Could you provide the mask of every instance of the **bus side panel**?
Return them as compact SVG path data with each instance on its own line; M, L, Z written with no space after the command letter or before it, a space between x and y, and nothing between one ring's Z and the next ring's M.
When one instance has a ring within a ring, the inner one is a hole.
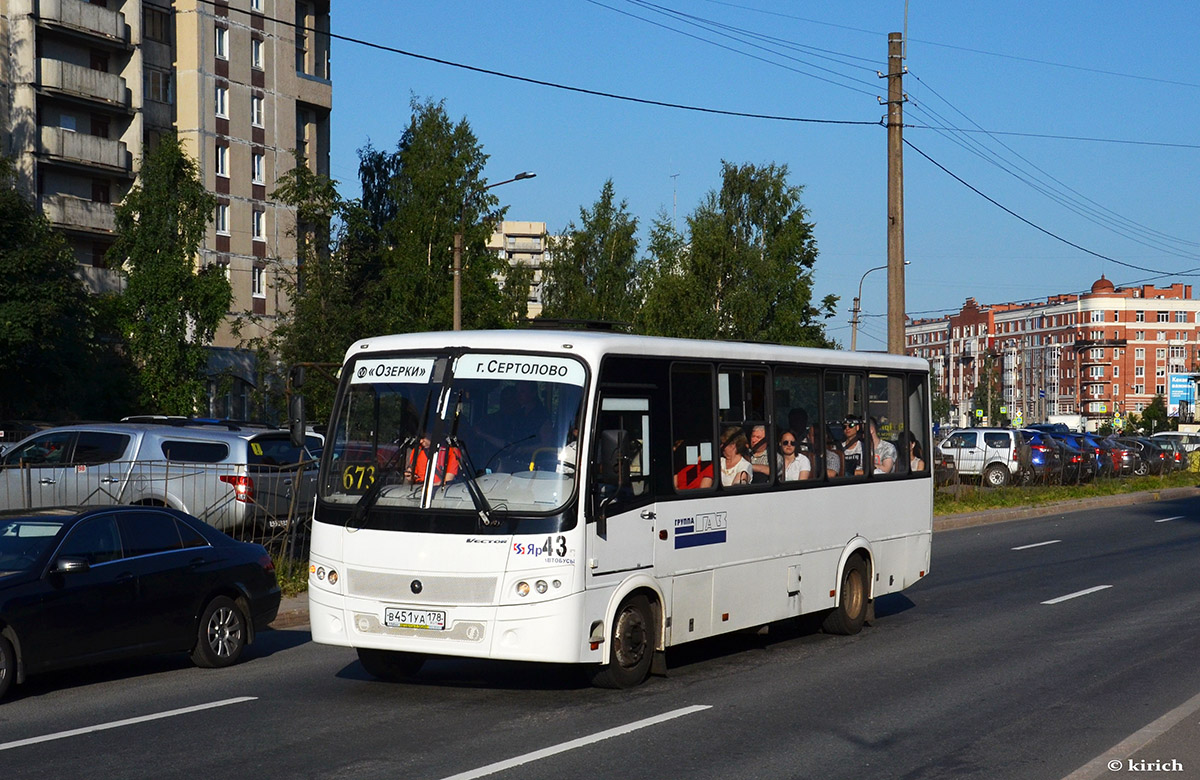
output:
M800 600L799 594L789 595L789 569L797 565L799 557L788 557L752 562L718 569L714 576L712 622L718 631L733 631L765 624L799 614Z
M714 576L712 571L705 571L673 578L670 616L671 620L668 638L669 644L674 645L710 636L712 632Z

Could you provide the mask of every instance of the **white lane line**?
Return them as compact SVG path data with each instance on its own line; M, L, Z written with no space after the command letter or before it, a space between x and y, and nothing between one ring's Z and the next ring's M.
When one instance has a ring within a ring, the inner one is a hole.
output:
M240 697L153 714L66 731L4 743L0 743L0 750L4 750L96 732L177 716L224 706L256 700L258 697Z
M472 780L555 755L687 715L709 709L712 705L695 705L679 709L563 743L448 777L443 780Z
M1128 767L1127 759L1186 719L1193 719L1200 707L1200 695L1196 695L1176 708L1130 735L1104 753L1096 757L1062 780L1098 780L1115 777L1113 767L1123 763Z
M1040 603L1044 605L1052 605L1100 591L1113 587L1110 585L1101 585L1045 601Z
M1062 540L1051 540L1042 542L1024 545L1011 548L1014 551L1018 551L1030 549L1054 544L1061 543Z
M1185 519L1185 516L1175 516L1161 519L1155 521L1155 523L1163 523L1175 520Z

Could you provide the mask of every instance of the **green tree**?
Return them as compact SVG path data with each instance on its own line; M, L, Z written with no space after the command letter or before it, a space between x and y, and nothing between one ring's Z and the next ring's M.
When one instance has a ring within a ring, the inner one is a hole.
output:
M1141 413L1141 424L1149 434L1170 429L1165 400L1161 394L1157 394Z
M611 178L603 186L599 197L590 210L580 208L580 226L571 221L561 235L549 239L548 247L550 260L543 268L543 317L559 319L583 319L632 323L640 301L630 292L635 289L639 270L637 259L637 220L628 213L626 201L616 202Z
M710 193L687 221L688 233L685 241L660 217L653 230L645 301L638 319L639 330L648 334L782 343L810 346L833 346L819 320L833 316L837 296L828 296L815 306L812 300L812 272L818 254L812 226L800 201L802 187L787 184L787 165L738 165L722 162L722 189Z
M189 158L175 134L164 135L157 148L145 158L138 181L115 211L117 240L108 255L122 266L128 280L123 299L124 328L132 358L138 370L139 400L145 412L191 414L201 407L205 397L204 369L207 361L207 349L232 300L231 288L222 270L214 265L196 269L197 252L216 205L215 198L204 190L195 162Z
M520 293L521 271L508 283L509 265L487 249L487 241L505 213L481 176L488 157L465 119L453 123L440 102L412 100L412 117L394 152L386 154L368 146L360 151L361 207L347 217L346 248L363 253L362 280L371 304L369 315L373 332L406 332L451 328L453 307L452 260L455 232L463 230L462 281L463 324L464 328L503 327L524 313L526 293Z
M11 161L0 158L0 267L5 270L0 276L0 416L22 418L67 418L80 408L91 350L92 334L89 300L83 284L75 275L76 262L67 242L53 230L45 215L16 190Z
M950 413L952 405L949 398L935 390L933 393L931 401L932 414L934 421L949 421L950 417Z
M989 425L996 426L1000 424L1002 419L1009 416L1001 414L1000 409L1004 404L1003 392L999 370L999 366L991 355L984 355L979 360L978 382L973 395L973 409L982 410L987 417Z

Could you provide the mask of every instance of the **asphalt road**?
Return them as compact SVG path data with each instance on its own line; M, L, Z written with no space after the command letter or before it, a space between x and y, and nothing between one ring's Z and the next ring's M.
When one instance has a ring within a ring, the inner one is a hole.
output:
M573 668L474 661L431 661L416 684L384 684L367 677L350 650L313 645L302 628L267 632L239 666L218 671L194 669L180 655L33 678L0 707L0 776L8 778L86 777L155 778L211 776L305 778L660 778L983 778L1200 777L1200 623L1195 616L1200 605L1200 497L945 531L935 535L932 574L904 594L878 600L876 623L850 638L820 634L811 622L772 627L766 635L742 634L677 648L668 654L669 674L625 693L589 688ZM1093 761L1118 761L1115 772Z

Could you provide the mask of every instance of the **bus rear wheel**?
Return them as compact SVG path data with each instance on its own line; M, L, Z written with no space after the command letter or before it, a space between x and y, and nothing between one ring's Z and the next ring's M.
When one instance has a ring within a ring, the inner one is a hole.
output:
M421 654L365 648L357 648L357 652L360 663L369 674L378 679L391 682L397 682L409 679L417 673L423 664L425 659Z
M827 633L843 635L853 635L859 632L866 620L869 597L869 581L868 568L864 560L856 555L849 560L843 573L838 605L825 617L822 627Z
M649 673L656 646L656 635L651 607L646 596L637 595L623 602L616 614L610 634L610 660L593 674L592 681L597 687L620 689L635 687L645 680Z

